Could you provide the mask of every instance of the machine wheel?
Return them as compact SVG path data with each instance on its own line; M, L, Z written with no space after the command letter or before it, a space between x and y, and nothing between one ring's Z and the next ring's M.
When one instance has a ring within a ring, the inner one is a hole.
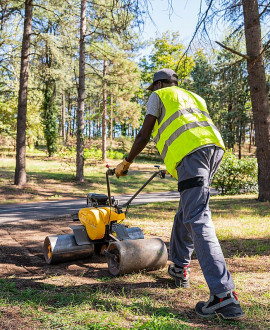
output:
M43 247L43 252L45 260L49 264L58 263L72 260L76 260L85 258L93 256L94 250L94 244L77 245L74 235L70 234L71 235L47 236L45 239Z
M148 239L126 240L119 242L111 242L108 248L106 253L109 273L115 276L128 273L137 272L141 270L145 270L149 271L158 269L166 266L168 258L167 248L162 240L158 238Z

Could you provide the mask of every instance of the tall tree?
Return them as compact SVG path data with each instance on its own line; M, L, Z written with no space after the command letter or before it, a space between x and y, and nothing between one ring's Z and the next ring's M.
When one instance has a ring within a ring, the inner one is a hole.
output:
M107 118L107 62L105 59L103 62L103 81L102 88L103 102L102 121L102 159L104 162L108 159L106 159L107 143Z
M268 92L268 88L266 82L266 78L264 64L264 50L262 43L260 21L262 14L259 13L258 4L258 0L244 0L242 3L244 16L245 36L248 60L248 80L250 88L251 100L252 105L255 129L255 137L257 150L258 170L259 192L259 201L270 201L270 173L269 169L270 159L270 112ZM269 4L269 2L265 8L266 11Z
M66 130L65 126L66 122L66 114L65 97L65 92L62 92L62 106L61 123L61 132L63 141L65 144L66 138Z
M81 0L81 7L80 30L80 47L79 70L79 76L78 97L77 120L77 146L76 169L76 181L80 182L84 182L84 159L83 155L84 147L84 124L85 90L85 48L86 26L86 0Z
M243 54L222 44L219 43L222 47L246 59L248 68L248 80L250 91L255 130L255 136L257 151L259 195L258 198L261 201L270 201L270 174L269 170L270 156L270 114L268 94L264 63L264 53L269 47L269 39L263 48L261 33L261 21L268 17L270 12L269 0L205 0L207 7L205 11L200 11L196 30L190 43L188 49L194 39L196 34L200 31L209 37L209 30L210 26L216 26L213 21L221 19L228 24L228 19L235 32L241 31L244 26L244 33L246 44L246 50L247 54ZM264 35L269 36L269 31Z
M44 97L43 105L42 107L43 113L42 113L44 129L44 134L46 142L47 149L49 157L53 156L57 149L56 141L58 136L57 123L57 111L55 101L55 96L56 90L55 83L52 79L48 79L45 84Z
M33 34L31 43L33 47L31 70L32 74L32 87L43 91L43 99L42 116L43 132L46 142L48 153L50 157L57 149L59 140L57 138L61 130L61 126L63 115L61 115L61 108L63 108L62 99L62 93L69 89L75 82L72 68L74 65L72 57L76 58L77 54L71 49L76 41L75 34L77 30L72 23L75 22L74 14L77 13L77 7L70 7L74 0L70 0L69 5L62 0L57 2L50 0L46 0L47 7L39 6L35 9L35 18L33 24L33 29L36 33Z
M25 10L24 29L22 43L21 58L20 81L18 104L17 128L16 151L16 160L15 177L14 181L15 185L21 186L25 184L27 179L26 178L25 159L26 161L26 125L27 103L27 91L28 79L29 63L30 43L32 24L33 0L25 0Z

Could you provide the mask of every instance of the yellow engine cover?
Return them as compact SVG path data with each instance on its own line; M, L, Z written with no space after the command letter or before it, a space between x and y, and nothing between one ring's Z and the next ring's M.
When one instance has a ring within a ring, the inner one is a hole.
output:
M84 208L80 210L78 214L80 222L85 226L88 235L91 240L96 240L104 238L105 232L105 226L108 225L112 221L116 221L118 222L125 219L125 214L123 213L118 214L111 209L107 207L100 208L96 208L92 207L93 208Z

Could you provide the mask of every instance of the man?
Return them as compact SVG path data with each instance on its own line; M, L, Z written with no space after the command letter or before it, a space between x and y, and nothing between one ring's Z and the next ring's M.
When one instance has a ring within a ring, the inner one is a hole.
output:
M168 268L169 275L175 279L176 287L189 287L189 265L194 247L205 278L210 290L210 299L206 302L198 302L195 308L196 313L203 317L208 317L218 314L227 319L236 319L244 315L234 291L234 284L230 274L226 267L226 263L215 232L209 207L209 187L215 173L222 159L225 149L223 141L219 132L213 123L207 110L205 102L201 97L193 93L177 87L178 83L178 75L171 69L161 69L154 74L153 83L147 88L153 92L149 98L145 120L128 155L121 163L117 165L115 173L118 178L126 174L129 167L135 158L144 148L148 142L152 133L158 149L169 173L178 180L178 189L180 193L179 211L175 215L170 244L170 258L173 263Z

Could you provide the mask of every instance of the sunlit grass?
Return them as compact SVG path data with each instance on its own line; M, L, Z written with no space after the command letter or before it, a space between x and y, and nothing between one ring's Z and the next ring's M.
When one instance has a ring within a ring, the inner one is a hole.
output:
M246 315L245 319L238 321L226 321L216 318L210 320L198 319L194 312L194 307L197 301L208 298L208 288L204 280L197 261L194 256L191 265L191 288L184 290L175 288L165 269L147 273L143 272L125 275L113 278L109 275L89 280L87 271L76 276L55 274L54 276L38 275L37 278L31 276L26 279L28 284L18 286L20 279L16 275L0 280L0 326L6 310L17 309L19 317L26 322L34 322L31 328L40 329L184 329L220 328L237 329L268 329L270 325L270 298L269 284L270 268L269 229L269 203L258 203L254 196L243 196L223 197L217 196L212 199L213 220L216 226L216 231L226 258L229 269L232 273L239 299ZM140 226L146 235L154 235L162 237L164 241L168 243L174 216L177 209L177 202L168 202L135 206L131 206L126 223L135 226Z
M13 183L14 179L15 157L4 157L0 158L1 165L0 168L0 190L4 191L2 195L7 197L6 199L0 198L0 203L6 203L25 202L30 199L35 200L55 198L74 198L85 197L87 193L93 192L96 193L107 193L106 179L105 174L107 169L106 164L95 162L96 163L86 162L84 171L85 183L79 184L75 181L76 167L74 162L67 159L55 158L47 158L44 153L40 153L33 156L29 155L26 160L27 182L26 186L18 189ZM137 191L142 185L152 174L155 170L154 163L146 164L139 162L133 164L127 176L119 179L115 177L110 177L111 185L111 191L113 195L127 194L131 194ZM175 190L177 189L177 182L168 175L164 180L157 176L142 192L149 192ZM119 162L119 160L107 160L113 169Z

